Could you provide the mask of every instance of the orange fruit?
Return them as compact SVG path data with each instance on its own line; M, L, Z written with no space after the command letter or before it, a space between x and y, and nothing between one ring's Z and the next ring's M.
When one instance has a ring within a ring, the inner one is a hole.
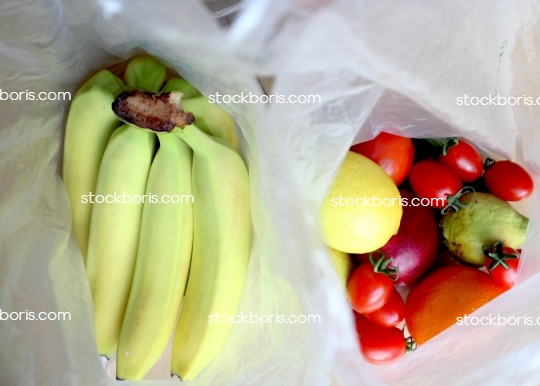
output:
M448 266L435 271L415 285L411 290L406 301L405 312L406 324L411 335L417 344L422 344L457 322L456 318L471 313L504 292L504 289L496 284L489 275L477 269L465 266Z

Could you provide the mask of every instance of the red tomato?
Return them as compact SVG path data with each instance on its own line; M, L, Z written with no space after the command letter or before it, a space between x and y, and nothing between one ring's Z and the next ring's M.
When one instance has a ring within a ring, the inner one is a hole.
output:
M396 185L400 185L407 177L412 166L414 155L414 147L410 138L403 137L383 132L372 140L352 146L350 150L365 156L373 161L383 168L388 175L392 178Z
M406 351L406 342L402 331L395 327L390 328L374 325L363 330L363 331L359 338L361 353L366 361L373 364L388 364L396 361L403 357Z
M363 314L371 313L381 308L389 299L393 289L393 280L384 274L375 271L373 266L370 262L362 265L354 270L349 279L347 286L348 297L352 307L356 311Z
M439 162L452 168L456 173L462 182L471 182L477 179L482 175L483 169L483 162L477 150L470 144L460 139L457 144L449 148L446 155L441 153L438 158Z
M394 288L387 302L378 310L372 313L366 315L367 319L368 319L372 322L384 327L394 327L398 325L404 318L405 312L405 307L404 302L400 295L398 291Z
M530 196L534 188L534 184L532 179L525 169L518 164L507 160L494 162L484 173L484 179L487 187L491 193L501 199L508 201L518 201Z
M353 311L354 313L355 321L355 325L358 336L360 336L363 331L367 328L376 325L370 321L365 315Z
M414 193L421 199L430 199L430 205L436 208L442 209L448 204L447 200L447 196L456 194L462 187L461 181L456 173L448 166L429 160L424 160L412 166L409 178Z
M496 282L504 288L509 289L513 287L517 275L517 271L519 264L519 258L505 258L504 255L510 255L519 254L515 249L508 247L502 247L502 253L499 253L499 255L504 262L509 267L505 268L502 264L493 264L494 260L490 257L486 255L486 261L485 263L490 275L494 280ZM489 268L493 265L493 268L491 269Z

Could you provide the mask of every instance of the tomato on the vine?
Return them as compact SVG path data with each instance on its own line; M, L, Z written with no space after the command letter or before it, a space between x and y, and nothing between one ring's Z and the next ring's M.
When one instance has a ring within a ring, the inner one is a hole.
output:
M488 159L487 164L487 168L484 174L484 179L487 187L491 193L501 199L508 201L519 201L531 195L534 187L533 180L526 170L518 164L507 160L497 161L491 164L489 163L494 161Z
M516 250L512 248L504 246L498 241L492 245L483 247L486 258L485 264L489 273L494 280L496 282L504 288L509 289L513 287L517 275L517 271L519 264L519 259L520 253Z
M350 150L365 156L381 166L392 179L396 185L400 185L405 180L408 175L414 159L414 147L410 138L403 137L391 134L382 131L378 136L371 140L352 146Z
M398 325L404 318L405 314L405 305L403 300L401 296L398 291L394 288L388 300L381 308L376 311L372 313L366 314L367 319L374 323L384 327L394 327Z
M452 196L459 192L462 187L461 181L457 174L449 167L440 163L430 160L424 160L412 166L409 178L411 186L415 194L421 199L429 199L431 206L441 209L448 205L447 197Z
M482 175L483 169L483 163L479 153L473 146L461 139L451 138L441 153L438 158L439 162L450 167L458 176L462 182L471 182L476 180Z
M394 288L392 275L396 274L395 268L388 266L391 260L385 258L384 254L381 253L376 262L374 258L370 262L363 264L354 270L349 279L347 286L348 297L352 307L356 311L363 314L371 313L381 308L388 300Z
M395 362L405 355L407 344L403 332L399 329L395 327L388 328L376 325L374 325L364 329L359 336L361 353L366 361L373 364L387 364Z
M503 268L502 266L498 266L491 271L490 270L490 274L495 281L504 288L508 289L513 288L517 274L517 270L519 265L519 260L515 260L509 260L505 263L508 265L508 268ZM485 263L491 263L491 259L487 258Z

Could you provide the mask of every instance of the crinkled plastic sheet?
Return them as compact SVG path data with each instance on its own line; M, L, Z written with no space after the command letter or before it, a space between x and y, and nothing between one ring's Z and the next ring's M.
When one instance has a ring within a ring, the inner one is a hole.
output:
M103 369L95 347L91 299L80 253L70 232L71 223L68 198L59 175L64 125L69 102L55 101L2 101L0 105L0 304L2 311L70 311L71 321L0 321L0 385L96 386L114 384L114 368ZM0 5L0 86L3 91L74 91L83 79L102 68L120 63L137 54L149 53L176 70L205 94L261 93L250 61L238 57L223 30L202 3L194 0L151 2L144 0L74 0L21 1L7 0ZM326 384L328 375L323 363L325 315L324 303L316 304L312 293L318 291L309 259L310 245L306 221L314 223L314 213L306 211L288 163L292 156L291 149L281 146L283 128L270 126L263 104L224 104L236 121L243 155L250 169L254 238L248 278L239 313L262 315L285 315L322 314L323 324L236 323L224 348L213 363L191 385L230 385ZM148 375L149 381L135 383L139 385L179 384L178 379L170 381L168 352Z
M0 5L0 76L2 90L72 91L87 74L145 51L167 62L206 94L258 91L251 63L263 64L260 70L277 76L274 92L282 94L320 94L323 105L274 105L266 110L260 105L224 105L237 120L243 155L250 166L255 237L248 281L240 312L322 315L322 324L236 324L222 353L193 384L326 385L330 366L343 385L394 383L399 384L539 384L540 332L537 326L454 326L393 366L372 368L359 355L350 312L322 245L316 213L350 144L370 139L390 124L391 131L410 136L464 136L485 150L523 162L531 172L539 172L538 107L457 107L456 96L496 93L518 96L539 94L539 5L528 1L456 3L448 0L438 2L384 1L380 2L252 0L225 34L198 1L152 3L122 0L17 2L10 0ZM2 310L69 311L73 320L40 322L1 321L0 384L12 385L106 385L114 382L102 368L94 345L91 301L80 254L70 233L69 203L57 171L67 102L0 102L2 120L0 132L0 303ZM530 201L531 223L523 253L518 286L479 310L476 315L540 316L540 284L538 251L539 189ZM168 379L166 360L152 378ZM136 383L144 385L178 383L163 381Z
M506 318L524 316L540 317L540 259L539 255L540 188L540 111L538 106L458 106L455 98L466 95L479 97L498 93L503 96L540 96L540 3L533 1L515 1L501 2L486 0L472 2L387 0L383 1L259 1L253 0L230 32L231 39L241 45L246 55L266 59L265 71L276 75L273 92L281 94L317 94L322 96L322 105L273 105L270 109L271 125L282 125L283 145L292 149L291 169L301 183L304 207L307 212L316 213L350 145L372 138L382 130L411 137L435 137L462 136L477 145L484 153L512 159L525 165L534 178L536 187L532 197L520 209L527 207L530 220L516 286L475 312L475 316L499 315ZM325 359L342 385L435 385L458 384L463 385L540 384L540 326L457 326L453 326L394 365L370 367L360 356L348 309L341 301L325 261L315 251L310 262L322 271L311 293L304 296L313 307L323 301L329 317L323 341ZM322 248L321 241L312 239L314 251ZM318 229L317 221L310 222L310 227Z

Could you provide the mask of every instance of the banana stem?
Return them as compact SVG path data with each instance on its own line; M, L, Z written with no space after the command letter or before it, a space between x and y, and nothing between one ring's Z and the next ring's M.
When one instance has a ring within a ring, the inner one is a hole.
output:
M210 136L203 132L197 127L192 124L186 126L183 128L175 127L172 132L178 136L185 142L195 151L199 151L209 147L212 142Z

